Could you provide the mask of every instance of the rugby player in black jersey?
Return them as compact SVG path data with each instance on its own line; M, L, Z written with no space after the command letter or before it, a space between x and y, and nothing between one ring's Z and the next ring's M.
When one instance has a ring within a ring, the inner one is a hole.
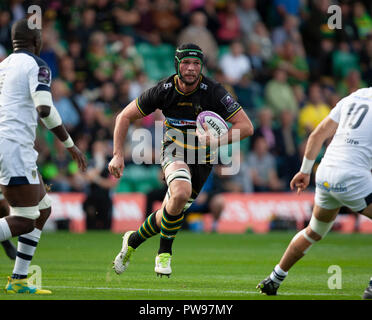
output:
M109 172L118 179L122 176L124 168L124 143L130 123L135 120L146 116L160 108L165 118L165 131L161 153L161 164L168 186L168 190L161 209L151 214L140 227L137 231L129 231L124 234L121 250L114 260L114 271L119 274L127 269L131 255L139 245L149 238L160 233L160 246L155 261L155 272L159 275L165 275L170 276L171 272L172 243L183 222L184 212L196 198L208 176L211 170L215 154L213 146L232 143L243 139L253 134L253 127L250 120L238 102L218 83L202 74L204 57L201 48L193 44L184 44L176 49L175 58L175 65L176 73L146 91L139 97L127 105L116 118L114 134L114 144L113 157L109 165ZM199 113L206 110L215 112L232 125L226 134L217 138L213 137L207 130L203 133L196 130L196 118ZM203 156L198 155L203 152Z

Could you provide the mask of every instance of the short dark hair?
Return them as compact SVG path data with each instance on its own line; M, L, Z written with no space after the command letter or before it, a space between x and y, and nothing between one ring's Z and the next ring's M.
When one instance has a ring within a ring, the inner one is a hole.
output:
M34 28L30 29L28 24L28 20L29 19L26 18L19 20L14 23L11 30L11 35L13 46L21 46L19 47L30 45L28 44L33 44L34 40L40 37L41 37L41 30Z

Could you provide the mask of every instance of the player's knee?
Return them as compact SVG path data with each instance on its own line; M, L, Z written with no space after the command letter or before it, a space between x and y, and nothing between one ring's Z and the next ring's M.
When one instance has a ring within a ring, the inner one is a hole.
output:
M47 194L45 194L45 195L39 203L38 208L39 206L40 215L39 219L41 218L46 221L50 215L51 213L51 209L52 201L49 195Z
M310 226L309 226L305 229L305 233L304 233L306 237L309 241L312 240L314 242L316 242L322 239L322 238L319 234L312 230Z
M171 190L170 194L170 198L177 208L183 208L188 202L191 197L192 192L191 181L191 176L188 170L184 168L179 168L181 169L176 170L167 176L166 181L167 179L167 184Z
M26 207L11 207L10 205L10 215L13 216L20 217L28 219L32 221L37 219L40 215L39 207L38 206Z
M184 207L190 198L191 196L191 188L175 188L172 191L171 197L173 201L181 207Z
M50 209L52 204L52 201L49 195L48 194L44 194L46 195L40 200L38 207L39 207L39 210L43 210L43 211L47 212L47 209Z
M30 233L35 227L35 220L19 216L13 216L9 219L11 219L11 223L12 229L11 228L12 236L18 236L18 235Z
M37 218L37 223L40 222L42 222L44 224L49 217L51 213L51 207L48 208L40 210L40 215L38 219Z
M310 238L315 239L313 240L318 241L326 236L326 235L331 229L334 223L334 220L329 222L325 222L321 221L318 219L313 215L307 228L309 230L307 234L308 234Z
M24 219L26 220L24 224L22 225L24 226L23 229L23 234L29 233L33 231L35 227L35 221L30 219Z
M17 221L17 225L16 229L17 231L17 235L31 232L34 229L35 225L35 221L40 215L40 214L38 206L26 207L11 207L10 205L10 216L18 218Z
M314 243L315 243L321 239L321 237L316 233L308 226L297 233L294 237L291 242L291 246L294 253L301 256L305 255L310 249Z
M296 244L301 243L301 247L304 246L311 245L317 241L319 240L314 239L318 237L315 236L314 238L311 232L311 231L308 226L307 228L303 229L300 231L293 237L292 242L292 243Z

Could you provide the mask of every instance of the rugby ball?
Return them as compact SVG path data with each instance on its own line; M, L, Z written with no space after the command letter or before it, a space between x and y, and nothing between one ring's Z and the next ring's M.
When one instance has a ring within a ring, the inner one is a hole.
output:
M218 115L218 114L211 111L202 111L198 116L196 120L196 123L197 129L202 133L206 132L205 131L202 124L206 123L207 124L208 130L212 135L216 137L220 136L224 134L228 131L229 128L227 124L223 118Z

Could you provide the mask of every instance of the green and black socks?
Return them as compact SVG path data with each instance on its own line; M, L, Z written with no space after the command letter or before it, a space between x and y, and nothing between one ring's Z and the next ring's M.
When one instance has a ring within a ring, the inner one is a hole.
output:
M142 243L149 238L159 233L160 233L160 228L157 226L156 221L156 214L157 210L150 215L148 217L136 232L132 233L128 240L128 245L135 249Z
M182 213L176 216L171 215L167 213L165 207L163 211L163 216L161 221L160 234L160 246L158 254L166 252L172 254L172 244L178 231L181 229L183 222L184 218L184 214Z
M141 244L149 238L159 233L160 233L160 247L158 253L162 253L166 252L172 254L172 244L178 231L182 226L184 218L184 214L182 213L176 216L171 215L167 213L166 209L164 207L161 223L161 227L159 228L156 223L156 212L152 213L144 222L137 231L132 234L131 235L128 240L128 245L135 249Z

